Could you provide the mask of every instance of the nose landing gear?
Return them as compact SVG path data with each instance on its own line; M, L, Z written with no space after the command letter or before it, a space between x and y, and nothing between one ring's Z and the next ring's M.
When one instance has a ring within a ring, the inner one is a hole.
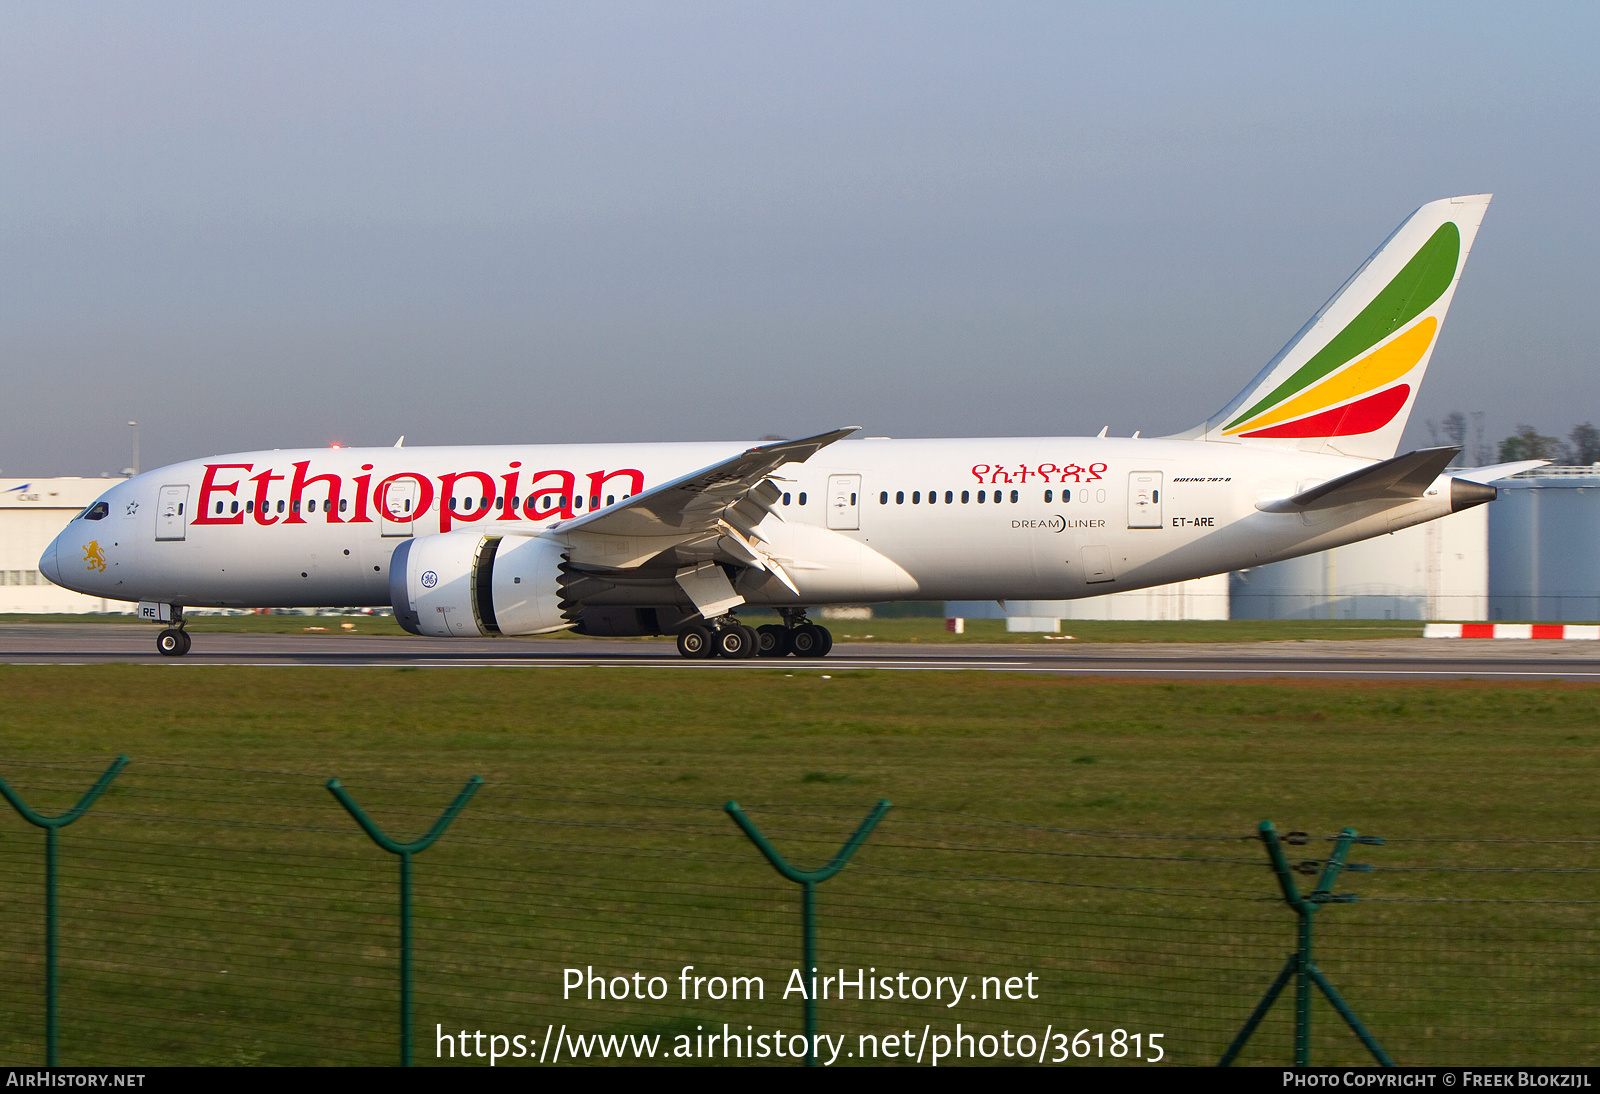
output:
M185 623L181 605L172 605L172 626L162 629L157 636L156 645L158 653L166 657L182 657L190 651L192 641L185 629Z

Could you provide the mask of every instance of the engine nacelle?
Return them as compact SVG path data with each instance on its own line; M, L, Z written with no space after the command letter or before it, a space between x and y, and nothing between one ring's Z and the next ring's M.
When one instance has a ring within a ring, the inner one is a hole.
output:
M551 632L571 626L561 607L562 546L549 540L524 536L486 536L473 530L409 538L398 546L391 557L390 593L396 620L409 633L437 637L479 637L500 634L521 635Z

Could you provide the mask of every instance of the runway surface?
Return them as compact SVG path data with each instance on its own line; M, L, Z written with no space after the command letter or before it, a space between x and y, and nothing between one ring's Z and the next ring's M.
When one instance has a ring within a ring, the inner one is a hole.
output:
M69 665L135 663L185 668L221 665L344 667L640 667L696 671L829 672L866 669L902 671L989 671L1175 680L1279 678L1385 680L1600 681L1600 642L1398 639L1240 643L1128 644L1029 641L1016 644L905 644L840 642L827 659L684 660L669 641L511 638L488 640L452 640L317 632L297 634L196 633L189 656L165 659L154 651L155 628L120 624L0 624L0 663Z

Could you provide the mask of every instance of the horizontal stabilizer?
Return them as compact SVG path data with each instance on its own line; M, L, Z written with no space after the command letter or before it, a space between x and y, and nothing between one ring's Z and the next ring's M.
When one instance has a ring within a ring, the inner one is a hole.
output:
M1291 497L1257 504L1257 508L1265 512L1295 513L1331 508L1354 503L1381 500L1403 501L1420 498L1462 449L1453 446L1415 451L1373 465L1320 484Z
M1451 472L1453 477L1484 484L1511 477L1519 473L1550 464L1549 460L1528 460L1464 469L1458 469Z

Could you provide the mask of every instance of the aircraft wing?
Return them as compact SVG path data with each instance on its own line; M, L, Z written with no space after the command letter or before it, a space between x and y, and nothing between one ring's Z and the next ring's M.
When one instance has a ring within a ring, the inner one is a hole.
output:
M1416 451L1368 466L1330 480L1290 497L1256 504L1262 511L1290 513L1330 508L1358 502L1385 500L1397 502L1420 498L1460 451L1460 447L1444 447Z
M845 427L808 438L757 445L734 457L644 491L615 505L554 525L545 534L563 540L572 548L570 560L575 566L627 570L672 549L701 546L697 553L705 563L720 557L741 564L772 570L787 584L787 578L766 558L754 529L771 511L783 491L768 479L783 464L803 462L826 446L855 432L859 427Z
M1459 469L1453 472L1453 477L1484 484L1511 477L1521 472L1549 464L1550 460L1528 460L1466 469Z

